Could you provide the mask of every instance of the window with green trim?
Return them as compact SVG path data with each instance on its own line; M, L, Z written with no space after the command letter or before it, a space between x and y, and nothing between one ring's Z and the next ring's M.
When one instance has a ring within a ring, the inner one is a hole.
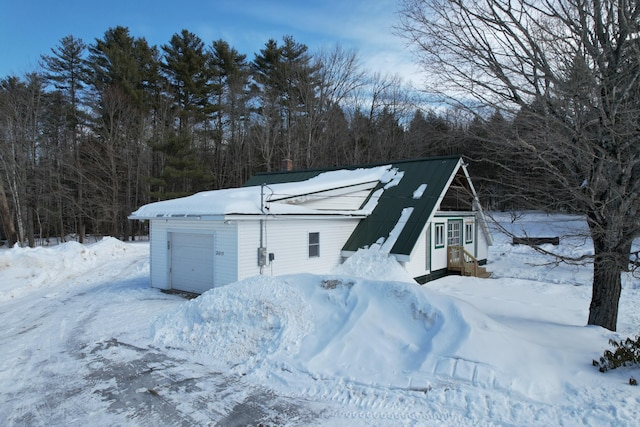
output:
M434 244L436 248L440 248L444 247L445 243L444 236L445 235L444 230L445 226L444 223L437 223L435 224L434 235Z
M473 223L468 221L465 225L464 235L465 239L465 243L473 243L474 236L473 231Z

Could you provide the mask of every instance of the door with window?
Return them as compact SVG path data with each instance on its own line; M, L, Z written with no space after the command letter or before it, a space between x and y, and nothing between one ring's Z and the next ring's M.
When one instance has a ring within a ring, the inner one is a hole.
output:
M462 220L449 220L447 223L447 246L462 246L462 227L463 223Z

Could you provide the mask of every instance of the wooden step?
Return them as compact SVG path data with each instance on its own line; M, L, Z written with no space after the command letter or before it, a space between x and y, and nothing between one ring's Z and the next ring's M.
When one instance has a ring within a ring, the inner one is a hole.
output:
M489 272L483 267L478 267L477 276L477 277L482 278L488 278L491 276L491 272Z
M461 246L449 246L447 254L447 268L449 272L458 272L462 275L471 277L474 276L482 278L487 278L491 276L491 273L485 270L487 269L478 265L478 260Z

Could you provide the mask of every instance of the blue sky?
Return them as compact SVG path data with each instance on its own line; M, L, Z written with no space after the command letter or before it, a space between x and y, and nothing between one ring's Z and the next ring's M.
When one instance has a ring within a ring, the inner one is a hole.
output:
M330 48L338 44L345 48L356 48L363 63L370 72L399 74L407 80L418 80L415 66L404 40L392 34L392 27L397 21L398 0L187 0L179 1L157 0L113 0L107 1L53 0L0 0L0 78L13 74L19 75L36 70L41 54L49 54L51 48L56 47L64 36L71 34L89 44L102 37L107 29L118 25L127 26L134 37L145 37L150 44L160 46L168 43L172 35L186 29L196 34L209 46L213 40L223 39L251 60L271 37L281 42L283 35L292 35L296 41L306 44L312 53L323 47Z

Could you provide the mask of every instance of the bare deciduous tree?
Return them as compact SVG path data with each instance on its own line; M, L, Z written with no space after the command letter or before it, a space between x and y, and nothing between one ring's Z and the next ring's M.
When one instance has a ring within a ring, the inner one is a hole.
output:
M40 148L39 144L41 104L43 92L43 79L37 74L33 73L26 76L26 80L22 81L16 77L10 77L0 82L0 173L3 173L14 208L18 242L22 244L28 241L29 246L35 247L34 218L36 206L35 195L36 184L35 174Z
M594 249L593 292L588 322L615 331L621 290L621 272L628 270L632 242L640 233L640 40L640 2L629 0L487 0L479 2L463 0L404 0L402 7L400 32L413 43L431 78L431 88L449 101L472 110L488 107L516 120L519 131L507 139L493 134L492 142L495 147L527 161L526 168L502 170L514 179L509 182L514 188L531 183L528 177L538 177L536 191L542 200L554 199L555 205L572 207L586 216Z

